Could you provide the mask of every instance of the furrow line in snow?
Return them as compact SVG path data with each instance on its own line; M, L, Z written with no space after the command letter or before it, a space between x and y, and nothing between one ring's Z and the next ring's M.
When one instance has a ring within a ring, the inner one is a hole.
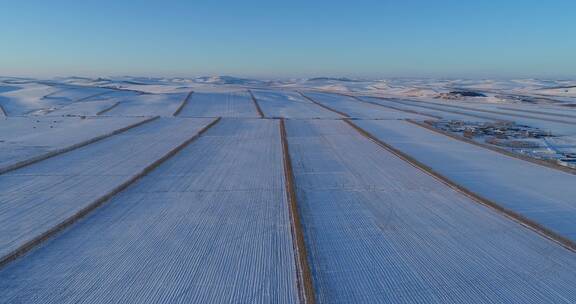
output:
M161 157L121 184L117 186L107 193L92 202L71 216L39 235L30 240L4 256L0 257L0 268L22 256L39 245L73 224L87 215L108 201L113 197L124 190L137 181L155 169L187 146L220 121L220 118L217 118L204 127L198 132L188 139L169 151ZM150 119L145 122L152 120Z
M362 119L370 118L377 119L383 119L394 120L410 118L421 120L429 119L429 117L385 107L382 106L364 102L361 103L350 96L342 94L334 94L310 92L306 92L306 96L321 104L329 107L342 113L346 113L349 118Z
M159 116L155 116L141 121L99 136L90 139L61 149L57 149L35 157L21 161L3 168L0 168L0 174L4 174L8 172L28 166L32 164L40 162L53 157L59 155L66 153L97 142L110 137L124 132L150 122L159 118Z
M540 111L521 109L512 108L508 107L498 107L501 109L511 111L523 112L537 114L545 115L549 116L553 116L569 118L576 118L576 115L565 114L561 113L553 113Z
M295 186L294 177L287 138L284 119L280 119L280 128L283 156L286 193L287 197L290 207L289 206L292 228L292 237L294 244L295 261L298 268L298 284L301 303L306 303L311 304L315 303L315 297L311 271L308 262L308 258L306 246L302 229L301 217L299 211Z
M369 132L353 123L350 119L345 119L344 121L363 136L369 139L384 149L392 153L396 156L418 169L436 178L443 183L470 198L474 201L491 208L499 212L505 216L553 241L576 253L576 243L571 240L512 210L506 208L497 203L482 196L472 192L453 181L426 165L405 153L395 148L381 140Z
M435 105L452 108L465 110L469 111L486 113L502 115L514 117L533 119L544 121L559 123L563 124L576 125L576 122L556 119L546 118L537 116L518 114L508 113L490 110L473 108L455 105L447 104L443 104L431 102L412 100L407 100L417 104L426 104ZM395 101L399 100L393 99L395 100L384 98L385 99Z
M0 103L0 116L5 117L7 117L8 116L2 105Z
M173 114L173 116L178 116L180 113L186 106L189 102L191 98L194 93L194 91L191 91L185 98Z
M423 105L419 102L409 103L404 102L398 99L391 98L377 97L373 97L380 99L390 101L401 104L410 106L414 106L443 112L450 113L467 116L472 117L479 118L492 121L497 121L499 120L494 118L482 115L469 113L460 111L444 109L439 108L425 105Z
M556 164L552 161L548 161L534 158L511 152L501 148L472 140L460 135L451 133L434 127L424 122L420 122L409 119L405 120L416 125L427 129L445 136L447 136L460 141L480 147L511 157L543 166L557 170L576 175L576 169L574 169Z
M315 104L325 109L335 113L345 118L350 118L350 115L346 113L336 110L321 103L320 103L308 96L299 91L297 92L303 97Z
M113 93L115 91L106 91L108 92L103 92L94 94L89 96L83 97L74 101L73 103L80 102L84 102L82 101L88 100L92 98L98 97L109 94Z
M120 105L120 101L116 102L112 105L111 106L96 113L96 117L97 116L101 115L113 109L119 105Z
M265 118L265 116L256 98L251 90L248 90L248 92L250 95L253 102L255 106L259 116L261 117L259 118Z
M404 109L392 106L386 105L381 104L362 99L356 96L342 93L336 93L336 94L344 96L349 97L357 101L364 103L366 103L378 106L408 113L413 114L415 114L429 117L435 119L442 119L442 117L417 111L413 110Z

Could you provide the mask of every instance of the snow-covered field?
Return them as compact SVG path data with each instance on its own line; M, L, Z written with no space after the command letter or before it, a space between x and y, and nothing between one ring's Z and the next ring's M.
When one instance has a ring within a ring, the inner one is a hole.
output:
M576 175L563 172L510 157L439 134L405 121L358 121L357 124L383 141L411 156L443 175L472 191L540 224L576 242L576 205L573 192L568 190L576 186Z
M563 301L576 301L576 293L570 282L576 278L576 259L573 253L566 250L475 202L401 160L365 138L341 121L295 121L287 123L289 142L292 156L312 272L318 299L322 303L484 303L489 302L512 303L537 303ZM558 267L558 261L568 262L564 268Z
M191 96L186 104L178 115L182 117L229 117L258 118L259 116L255 105L248 91L233 91L231 92L194 92Z
M144 170L148 166L168 153L185 140L193 136L204 126L209 123L210 119L191 119L173 120L159 119L97 142L31 165L0 175L0 199L2 203L0 210L0 260L79 212L110 193Z
M278 122L270 120L247 120L243 121L222 121L197 141L123 193L115 197L109 204L50 243L0 272L0 302L52 303L73 303L79 301L106 303L297 303L298 293L296 283L294 258L286 197L284 193L280 139ZM168 134L157 132L159 136Z
M477 138L434 130L434 122L457 121L483 129L484 124L511 122L544 132L547 136L528 139L560 154L564 163L576 162L576 80L351 79L331 78L260 80L223 76L188 78L113 77L107 78L68 77L44 80L0 76L0 303L576 303L576 169L531 159L478 142ZM508 132L490 134L500 140L515 140Z
M39 116L37 117L7 117L0 121L1 130L0 137L0 172L14 168L29 160L45 157L103 137L147 120L143 118L120 117L110 118L91 117L84 119L76 117L55 117Z
M340 118L341 115L334 113L315 104L305 98L297 92L269 91L252 91L266 117L303 118Z

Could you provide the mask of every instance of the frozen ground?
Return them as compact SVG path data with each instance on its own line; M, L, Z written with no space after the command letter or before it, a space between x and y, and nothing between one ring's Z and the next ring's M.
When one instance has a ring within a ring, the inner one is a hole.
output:
M576 175L563 172L510 157L442 135L405 121L360 121L356 123L383 141L411 156L443 175L472 191L534 221L539 223L571 240L576 241L576 207L572 191L565 191L576 185Z
M0 303L75 303L80 302L120 303L296 303L298 297L287 204L284 188L278 122L270 120L224 121L209 131L193 145L184 150L160 168L111 201L109 205L19 263L14 263L0 273Z
M194 120L190 119L174 120L159 119L103 140L31 165L0 175L0 199L3 203L0 207L0 259L64 221L102 197L110 193L117 187L138 174L150 164L159 159L187 139L194 135L204 126L209 123L208 119Z
M194 92L191 96L186 104L178 115L182 117L215 117L258 118L259 116L257 109L248 91L233 91L231 92Z
M332 112L317 105L308 100L298 93L296 92L270 91L252 91L261 108L266 117L302 118L341 118L342 116L336 113Z
M115 118L103 118L93 117L89 118L67 117L56 117L38 116L36 117L8 117L0 120L1 131L0 138L0 173L4 171L26 161L64 150L79 144L87 142L141 122L145 120L144 118L121 117Z
M340 121L289 121L287 129L305 232L318 300L322 303L485 303L493 302L510 303L535 303L576 300L570 281L576 278L576 261L573 254L557 246L517 224L474 202L382 149ZM560 259L570 263L569 268L559 269L556 264Z
M190 78L101 77L68 77L46 80L0 76L0 303L310 303L313 296L316 303L576 303L576 254L576 170L540 163L436 132L413 123L455 120L480 123L511 121L554 134L539 140L576 163L576 80L351 79L331 78L264 80L219 76ZM427 172L431 169L446 178L442 181ZM483 199L493 202L492 208L480 203Z

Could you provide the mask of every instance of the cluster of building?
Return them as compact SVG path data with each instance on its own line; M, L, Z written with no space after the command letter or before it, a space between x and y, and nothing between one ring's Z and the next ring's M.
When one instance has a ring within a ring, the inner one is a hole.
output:
M575 168L576 170L576 153L564 153L563 157L557 160L558 164L568 167Z
M486 143L502 147L508 150L535 158L553 161L560 165L569 167L576 168L576 153L561 151L552 148L547 145L546 140L548 138L554 137L554 135L547 131L523 125L519 125L514 122L509 121L489 122L476 122L453 120L442 120L433 122L434 127L449 132L459 134L467 138L474 140L482 140Z
M539 139L554 136L549 132L527 126L519 125L514 122L509 121L489 122L473 122L454 120L449 121L439 121L435 123L435 126L446 131L457 133L462 133L466 138L483 137L488 137L501 140L514 139Z

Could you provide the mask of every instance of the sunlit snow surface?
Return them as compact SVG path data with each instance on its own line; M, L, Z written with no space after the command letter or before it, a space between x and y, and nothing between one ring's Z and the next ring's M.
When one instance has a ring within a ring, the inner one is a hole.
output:
M349 79L331 78L260 80L223 76L189 78L105 77L98 78L70 77L47 79L0 77L0 303L300 303L304 286L297 255L305 253L316 303L576 303L576 254L556 241L576 243L576 172L533 163L432 131L416 123L456 120L474 123L513 122L553 134L542 141L550 151L576 157L576 80ZM411 157L453 183L554 234L555 241L496 210L479 203L404 160L346 123L345 118L383 143ZM294 226L286 176L292 174L300 226ZM284 148L280 118L285 120ZM58 225L73 223L61 231ZM305 247L296 240L301 234Z

